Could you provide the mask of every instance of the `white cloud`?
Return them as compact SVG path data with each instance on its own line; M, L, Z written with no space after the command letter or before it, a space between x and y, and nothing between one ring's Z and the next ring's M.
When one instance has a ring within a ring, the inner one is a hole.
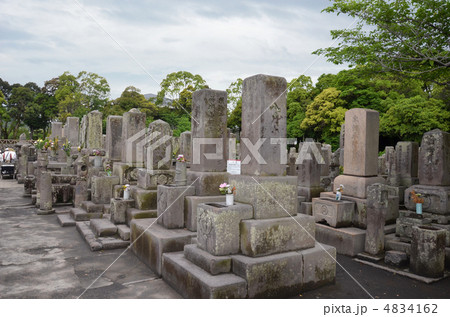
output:
M313 50L331 45L329 29L348 27L352 20L344 17L335 17L321 12L316 3L327 5L327 1L321 0L308 6L300 1L272 2L250 1L243 5L238 1L230 1L225 4L215 1L184 1L173 4L143 1L130 3L123 1L112 1L80 2L89 15L77 5L77 1L60 1L54 0L38 1L24 0L20 1L6 0L0 4L2 22L0 36L0 77L12 83L33 81L41 86L47 80L57 76L68 70L74 74L84 70L97 73L107 79L112 89L112 97L117 97L128 85L134 85L146 93L159 91L158 83L170 72L183 70L202 75L213 89L224 89L238 77L244 78L257 73L265 73L282 76L290 79L303 73L315 79L324 72L336 72L343 67L337 67L311 54ZM156 80L151 79L114 41L120 43ZM91 19L89 14L102 26L109 36Z

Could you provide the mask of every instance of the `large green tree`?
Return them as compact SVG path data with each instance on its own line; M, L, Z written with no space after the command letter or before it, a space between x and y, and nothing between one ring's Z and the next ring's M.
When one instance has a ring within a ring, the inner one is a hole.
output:
M337 46L316 50L315 54L325 55L329 60L337 64L348 63L355 65L366 65L372 72L387 71L400 75L419 78L423 80L445 85L450 85L450 47L449 43L450 33L450 2L446 0L334 0L332 5L323 11L330 13L346 14L357 19L356 27L349 29L335 30L331 31L332 38L337 41Z
M167 103L166 97L171 100L170 106L175 109L183 111L189 114L191 110L184 107L190 102L186 100L180 100L181 93L184 91L185 93L185 98L188 91L193 92L200 89L208 88L205 80L198 74L194 75L192 73L185 71L179 71L168 74L165 79L163 79L160 85L161 89L157 95L156 101L156 105L161 106Z
M288 86L287 95L287 138L295 138L299 139L304 136L304 131L300 127L302 122L305 118L307 105L312 102L312 94L313 88L312 81L310 77L301 74L298 78L295 78L289 82Z
M243 81L240 77L236 81L232 82L226 90L227 92L227 98L228 108L227 110L228 114L227 125L233 132L237 132L241 130L242 108L242 87Z
M25 87L14 87L12 91L11 95L8 101L7 108L8 114L10 118L10 121L6 123L5 129L5 133L7 137L16 138L18 137L18 133L20 126L24 123L25 111L32 103L36 94L34 91L29 88Z

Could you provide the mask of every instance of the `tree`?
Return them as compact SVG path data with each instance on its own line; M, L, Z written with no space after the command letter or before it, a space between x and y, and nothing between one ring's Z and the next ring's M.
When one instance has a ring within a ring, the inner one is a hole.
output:
M356 27L352 29L335 30L331 31L331 35L334 40L339 40L337 46L316 50L313 54L325 55L329 61L339 64L346 62L356 65L366 65L372 72L389 71L399 75L412 77L441 84L450 85L450 52L449 48L450 28L449 18L450 12L450 2L445 0L335 0L333 4L323 11L330 13L345 14L358 19Z
M240 77L234 82L232 82L226 90L227 94L227 96L228 110L232 112L238 104L238 103L242 102L242 87L243 81Z
M301 123L305 117L306 107L312 100L312 92L313 88L312 81L310 77L301 74L298 78L294 78L288 85L287 98L287 137L300 139L304 135L304 131L300 127Z
M385 114L381 116L380 125L380 132L393 139L415 141L420 142L423 134L428 131L438 128L446 132L450 132L450 111L444 109L444 103L440 100L432 98L428 99L422 96L417 96L409 98L403 98L393 99L389 98L384 101L387 105L388 110Z
M342 107L343 102L339 97L340 91L335 88L327 88L314 98L314 101L307 106L306 115L300 126L301 129L305 131L306 136L312 137L317 140L331 144L336 149L339 145L339 134L341 126L344 121L346 109Z
M44 93L40 93L35 96L33 101L26 109L24 115L24 123L28 126L30 130L31 138L33 139L36 130L42 129L43 133L41 134L46 135L51 120L58 116L58 110L57 101L55 97Z
M161 91L158 92L156 100L156 105L160 106L164 104L166 100L164 99L169 98L173 100L171 106L177 110L181 110L189 114L190 112L181 105L180 100L180 94L187 89L190 85L189 91L195 91L200 89L207 88L206 81L199 75L194 75L189 72L185 71L181 71L168 74L164 80L160 83Z
M81 117L91 111L96 110L102 110L107 103L110 90L109 84L107 83L106 79L94 73L89 73L85 71L80 72L77 77L76 77L67 71L60 75L57 82L55 78L44 87L51 93L53 91L58 102L59 112L59 118L63 123L70 116L74 116ZM56 90L53 89L57 86Z
M7 107L10 118L10 122L6 124L10 127L6 129L7 135L13 138L18 138L18 129L22 124L24 119L24 115L27 108L34 100L35 94L30 88L24 87L16 87L12 89L11 97L9 99Z

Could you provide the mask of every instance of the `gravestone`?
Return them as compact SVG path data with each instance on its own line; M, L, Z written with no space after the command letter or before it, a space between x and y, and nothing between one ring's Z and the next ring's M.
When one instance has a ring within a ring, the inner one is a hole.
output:
M354 108L347 111L345 115L345 134L344 157L344 175L339 175L334 181L334 191L338 188L341 183L345 188L345 195L365 199L367 196L367 187L375 183L385 183L384 179L377 176L378 172L379 112L368 109Z
M51 133L50 138L53 139L58 138L59 140L62 136L62 123L60 122L52 122L51 125Z
M79 118L77 117L69 117L66 119L66 123L64 127L64 135L68 140L71 144L71 146L75 147L79 145Z
M146 147L146 164L147 170L166 170L170 169L172 160L172 131L169 124L162 120L157 120L150 123L148 132L147 136Z
M367 224L365 242L365 252L372 255L380 255L384 250L384 233L385 221L388 205L388 190L386 185L382 184L374 184L368 187L368 191Z
M225 91L221 91L208 89L203 89L198 91L194 92L192 99L191 142L191 160L190 169L187 173L188 184L195 185L196 195L203 196L212 196L219 195L219 185L228 181L228 173L226 172L228 155L227 150L228 146L227 115L227 95Z
M122 116L108 116L107 120L106 129L106 143L105 147L107 159L108 158L113 161L121 161L123 144L122 139L122 120L123 120Z
M144 152L146 130L145 123L146 117L145 113L141 113L138 109L131 109L131 110L123 114L122 129L122 141L124 145L122 148L122 162L124 162L131 166L142 167L144 166L145 153Z
M187 162L191 162L192 158L191 153L191 132L189 131L185 131L180 134L180 147L179 154L180 154L184 155L185 159Z
M87 116L87 127L86 140L87 148L92 149L102 149L102 113L96 110L91 112Z
M281 77L262 75L255 75L244 80L242 88L242 118L241 145L242 173L246 175L263 176L277 176L286 175L285 164L287 163L287 159L285 151L286 147L286 139L281 139L286 137L286 80ZM268 159L272 162L270 164L266 163Z

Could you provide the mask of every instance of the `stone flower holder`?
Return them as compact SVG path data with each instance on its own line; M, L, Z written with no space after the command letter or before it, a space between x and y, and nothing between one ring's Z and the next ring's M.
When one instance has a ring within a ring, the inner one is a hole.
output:
M100 156L95 156L94 159L94 167L102 167L102 157Z
M444 273L445 255L445 248L446 230L437 228L430 226L413 226L412 231L411 251L410 260L410 270L414 273L423 276L434 278L442 277Z
M180 186L186 186L187 184L187 169L186 162L177 161L176 164L175 177L174 181L175 185Z
M226 204L227 206L231 206L234 205L234 195L232 194L226 194Z

